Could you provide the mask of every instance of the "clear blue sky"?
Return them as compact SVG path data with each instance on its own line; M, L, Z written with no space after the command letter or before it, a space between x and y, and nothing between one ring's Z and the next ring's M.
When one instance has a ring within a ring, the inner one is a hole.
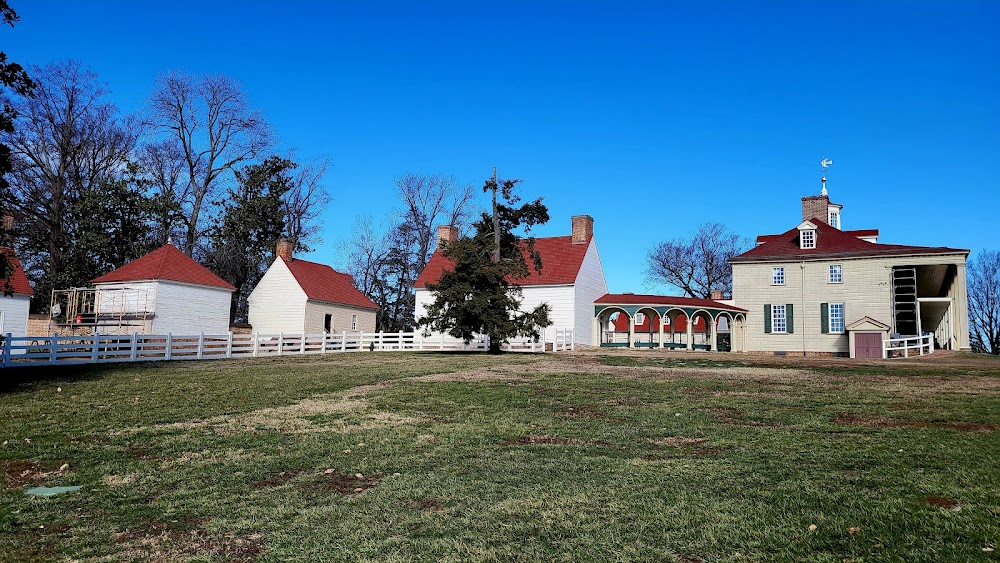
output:
M642 269L647 248L656 241L686 234L705 221L719 221L748 237L787 230L799 222L800 196L819 193L818 161L826 155L835 161L828 176L831 199L844 205L843 228L880 228L883 242L999 249L997 192L1000 157L1000 1L785 2L405 2L76 2L11 0L22 19L15 29L1 31L4 51L16 62L38 64L69 57L83 60L112 88L114 101L125 111L140 109L158 74L173 69L234 75L277 129L284 149L295 148L302 157L328 155L333 162L327 178L333 200L324 220L324 243L311 258L333 263L337 240L348 236L355 215L383 216L395 205L393 177L406 172L451 174L478 187L496 165L502 177L522 177L524 196L544 195L553 220L537 232L540 236L568 234L571 214L592 214L610 291L644 291Z

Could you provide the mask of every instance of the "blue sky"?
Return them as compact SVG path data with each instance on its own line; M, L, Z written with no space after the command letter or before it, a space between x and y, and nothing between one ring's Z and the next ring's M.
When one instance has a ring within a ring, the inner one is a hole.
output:
M687 234L706 221L722 222L746 237L787 230L800 220L800 196L819 193L819 159L833 159L828 184L832 200L844 205L843 228L880 228L882 242L972 248L1000 248L995 232L1000 151L1000 2L789 2L406 2L64 2L13 0L22 20L14 30L3 30L3 50L23 65L76 57L90 66L111 88L113 100L126 112L141 109L157 75L170 70L234 75L279 132L282 152L293 147L302 158L326 156L333 162L326 179L333 200L324 217L324 241L311 258L333 264L338 240L348 236L356 215L386 216L395 205L393 178L405 172L450 174L478 188L496 165L502 177L522 177L524 197L544 196L553 220L536 232L541 236L568 234L571 214L592 214L610 291L647 291L642 272L647 249L655 242Z

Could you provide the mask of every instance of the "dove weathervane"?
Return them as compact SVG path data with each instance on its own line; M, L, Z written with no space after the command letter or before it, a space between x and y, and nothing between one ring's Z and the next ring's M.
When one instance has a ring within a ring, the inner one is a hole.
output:
M820 162L821 167L823 168L822 172L821 183L822 184L821 195L825 196L829 194L828 193L826 187L826 172L828 168L833 162L830 158L824 157Z

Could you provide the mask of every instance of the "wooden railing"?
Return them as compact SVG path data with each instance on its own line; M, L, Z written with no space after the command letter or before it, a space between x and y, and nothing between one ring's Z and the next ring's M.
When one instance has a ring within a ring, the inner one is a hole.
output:
M37 366L71 364L179 360L197 360L374 351L486 351L489 347L489 338L485 336L474 338L468 343L445 334L429 334L417 332L374 333L358 332L309 334L254 334L142 335L111 335L63 336L56 334L42 337L5 335L0 353L0 367L26 365ZM510 352L537 352L574 350L573 331L569 329L556 329L554 342L546 342L544 336L537 341L530 338L511 339L501 348Z
M911 350L916 350L918 355L931 354L934 348L932 335L926 335L922 336L913 336L884 339L882 342L883 352L883 358L890 358L909 357Z

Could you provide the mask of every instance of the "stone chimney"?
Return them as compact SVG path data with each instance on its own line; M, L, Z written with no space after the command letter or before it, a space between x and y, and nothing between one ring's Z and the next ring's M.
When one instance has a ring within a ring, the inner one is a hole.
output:
M276 245L276 256L280 257L289 262L293 261L294 246L287 238L280 238Z
M459 238L459 231L455 226L449 225L439 225L437 233L437 244L440 248L443 242L454 241Z
M801 198L802 204L802 220L804 221L816 218L822 220L825 224L828 220L828 211L830 203L828 195L820 195L818 196L807 196Z
M722 290L710 290L710 299L714 301L720 301L724 299L724 295Z
M588 215L572 216L572 243L588 243L593 237L593 231L594 219Z

